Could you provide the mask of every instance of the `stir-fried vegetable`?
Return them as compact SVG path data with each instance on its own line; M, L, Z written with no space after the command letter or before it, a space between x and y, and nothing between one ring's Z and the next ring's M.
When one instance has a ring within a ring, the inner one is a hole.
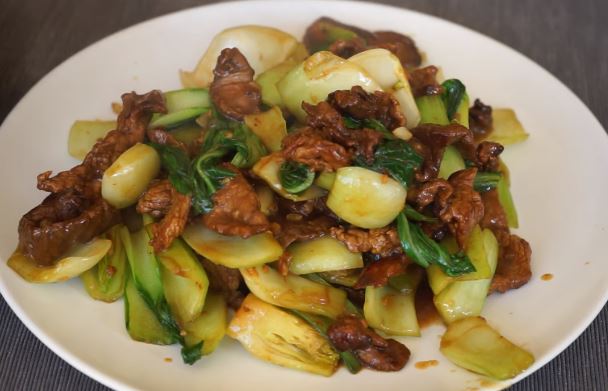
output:
M266 232L255 235L245 239L235 236L228 236L219 234L207 228L201 223L195 223L188 226L184 231L182 236L188 245L199 254L215 263L233 268L251 267L260 265L277 260L284 251L270 232Z
M350 252L343 243L330 237L321 237L323 238L313 239L308 241L293 243L287 250L291 257L291 261L289 265L290 272L297 274L305 274L329 271L345 270L359 268L363 267L363 260L361 254Z
M476 191L481 192L485 192L496 188L502 176L500 172L478 172L474 180L473 186Z
M101 184L101 194L106 201L117 208L124 208L135 203L148 186L151 181L157 176L160 169L160 160L159 155L154 148L144 144L136 144L123 153L118 158L104 173Z
M283 366L328 376L336 371L340 357L327 340L303 320L259 299L250 293L246 298L228 326L227 334L231 337L238 340L249 352L261 359Z
M285 277L269 266L265 265L252 268L241 269L241 273L250 291L258 297L269 303L286 308L299 310L335 318L345 311L346 293L342 290L314 282L302 277L290 274Z
M87 121L79 120L74 122L70 129L68 140L68 153L73 157L82 161L86 155L91 149L95 143L101 139L110 131L116 128L116 121L103 121L99 120L95 121Z
M279 171L279 178L283 189L289 193L296 194L301 193L308 189L313 183L315 176L314 171L307 166L307 165L292 161L286 161L281 164Z
M161 127L172 128L191 120L210 110L211 102L208 91L200 88L191 88L171 91L164 93L167 114L155 114L152 119L149 126L151 128Z
M263 103L269 106L277 106L283 108L284 106L283 100L277 88L277 83L290 71L299 63L293 58L288 58L287 60L266 71L258 76L257 76L256 81L260 87L262 96Z
M287 135L286 124L281 110L278 106L274 106L269 110L262 113L249 115L245 116L244 121L247 126L254 134L258 136L268 150L273 152L280 151L282 139Z
M451 121L456 119L462 125L465 120L468 126L468 98L464 84L459 79L449 79L442 83L443 90L442 98L446 109L447 119ZM463 115L456 118L460 107L467 109L466 116Z
M489 325L485 319L480 317L470 317L450 324L446 332L442 337L440 350L450 361L459 366L480 374L501 380L513 378L533 364L535 359L529 352L516 345L501 335Z
M525 130L515 113L512 109L504 109L498 108L492 110L492 117L493 127L491 132L485 140L499 143L505 146L525 141L529 135Z
M188 323L184 324L185 335L184 337L186 345L192 347L200 346L200 351L202 355L207 355L212 353L217 347L222 340L226 332L227 324L227 306L224 298L220 293L210 292L206 297L205 303L203 309L195 319Z
M405 203L406 191L402 185L386 175L360 167L345 167L337 170L335 180L327 200L327 205L336 215L350 223L363 228L378 228L383 227L392 222L402 209Z
M413 149L411 145L404 141L399 139L385 141L379 145L374 152L374 160L372 164L368 164L361 158L357 159L357 164L363 167L382 173L387 173L398 182L406 189L408 185L411 181L415 170L421 166L423 160L421 156Z

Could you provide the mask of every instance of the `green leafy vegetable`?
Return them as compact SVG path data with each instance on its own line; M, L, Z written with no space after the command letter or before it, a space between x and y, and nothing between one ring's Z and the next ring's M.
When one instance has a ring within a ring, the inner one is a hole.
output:
M404 211L405 214L408 219L413 221L424 222L437 222L438 220L437 218L433 217L427 216L417 211L413 208L410 205L406 204Z
M442 98L446 108L447 117L450 120L454 119L454 117L466 93L466 88L462 82L457 79L450 79L442 82L443 91Z
M307 165L292 161L286 161L281 164L279 171L279 177L282 187L288 192L294 194L301 193L310 187L314 181L315 175L314 171L310 169Z
M331 341L327 334L328 329L332 322L332 320L326 317L318 315L315 315L300 311L291 309L292 310L286 310L299 317L308 323L314 329L331 343ZM338 352L350 374L356 374L363 368L361 363L352 351Z
M438 243L426 236L422 230L418 225L408 222L406 215L403 211L397 218L398 233L400 241L405 253L409 257L421 266L426 268L431 264L436 264L449 276L456 276L475 271L475 268L466 254L462 253L454 254L450 254L442 247Z
M475 175L473 186L476 192L486 192L496 188L502 176L500 172L479 172Z
M414 171L422 164L423 158L406 142L400 139L397 139L384 142L378 146L374 154L374 160L372 164L368 164L361 156L356 157L355 162L358 166L370 169L374 171L388 174L406 188L413 178Z
M191 346L183 346L181 350L181 355L184 362L191 365L198 361L202 356L202 348L204 341L203 341Z
M381 122L376 119L371 118L369 119L358 120L349 116L344 116L343 121L345 126L350 129L360 129L365 128L372 129L379 132L383 135L385 139L389 139L391 140L396 138Z

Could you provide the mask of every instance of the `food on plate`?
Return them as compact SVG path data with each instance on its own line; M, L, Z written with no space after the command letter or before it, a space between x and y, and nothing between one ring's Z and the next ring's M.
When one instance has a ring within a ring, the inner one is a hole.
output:
M438 67L424 64L414 41L401 33L386 31L371 32L324 17L309 26L302 40L271 27L235 26L216 35L193 72L181 72L183 89L124 94L116 121L76 121L69 134L68 153L83 162L53 176L50 170L38 175L38 188L51 194L23 216L18 226L19 244L7 264L28 282L57 282L79 276L91 298L112 303L124 297L126 330L133 340L162 345L180 344L184 362L191 364L216 350L225 335L238 340L253 356L279 365L328 376L342 364L353 374L365 368L381 371L400 371L409 361L408 339L424 335L419 319L421 293L432 292L432 306L447 328L440 347L445 356L460 367L503 380L517 375L535 361L530 353L503 338L481 318L487 295L521 287L530 279L530 244L510 231L519 224L511 193L508 168L500 158L505 146L525 140L528 136L512 109L494 109L477 98L471 103L465 84L457 79L440 80Z

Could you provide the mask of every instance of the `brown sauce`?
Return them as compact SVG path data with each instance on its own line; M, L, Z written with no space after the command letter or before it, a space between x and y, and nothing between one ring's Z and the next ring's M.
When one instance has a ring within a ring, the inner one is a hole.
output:
M440 363L436 360L429 360L425 361L420 361L415 363L415 367L418 369L427 369L427 368L436 366Z
M425 278L421 283L416 293L415 301L415 305L418 322L421 329L423 329L434 324L441 324L441 319L433 303L433 293Z
M164 361L168 363L170 363L174 360L171 359L173 358L168 357L164 358Z
M552 280L554 276L550 273L546 273L541 276L541 279L544 281L548 281Z

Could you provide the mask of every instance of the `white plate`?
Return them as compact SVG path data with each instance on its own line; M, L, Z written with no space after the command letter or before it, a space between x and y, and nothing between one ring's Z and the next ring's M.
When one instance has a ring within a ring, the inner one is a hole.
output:
M42 199L44 194L35 190L35 176L42 171L67 169L76 163L66 153L67 132L74 119L111 118L110 102L118 100L123 91L179 88L178 69L192 69L214 34L226 27L243 24L273 25L301 37L306 26L320 15L328 15L368 29L388 29L410 34L428 57L429 63L440 65L447 77L456 77L464 81L472 98L479 97L495 107L513 107L532 137L523 144L508 148L503 157L511 169L514 195L521 219L520 235L530 241L533 251L533 279L524 287L504 295L491 295L483 315L506 336L534 353L537 363L518 379L539 368L568 346L595 317L607 300L608 208L604 207L608 192L605 170L608 165L608 139L600 124L573 93L541 67L506 46L455 24L411 11L363 3L320 2L261 2L227 3L184 11L148 21L108 37L73 56L42 79L11 112L0 130L0 176L3 217L0 223L0 286L3 297L28 328L57 354L84 373L113 388L157 390L198 389L330 390L337 389L362 390L380 386L385 389L436 390L462 390L468 387L503 388L508 383L493 383L451 365L437 350L443 328L438 326L424 330L424 337L405 341L413 353L409 365L398 373L363 372L354 377L343 369L329 379L275 366L253 358L236 343L227 338L218 351L191 367L181 363L177 347L159 347L131 341L124 328L122 302L109 305L88 298L78 279L59 285L31 285L18 278L4 263L16 244L18 218ZM415 361L437 359L440 365L424 370L414 368ZM539 278L544 273L553 273L555 278L547 283Z

